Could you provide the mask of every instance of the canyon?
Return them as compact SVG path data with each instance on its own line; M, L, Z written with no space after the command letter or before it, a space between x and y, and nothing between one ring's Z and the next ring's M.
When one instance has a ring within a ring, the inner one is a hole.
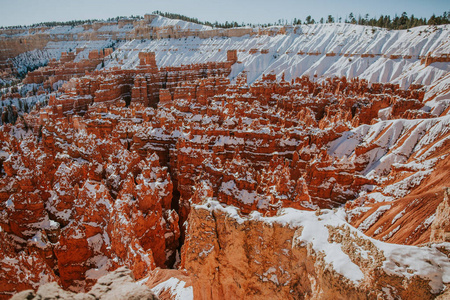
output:
M0 30L0 83L19 84L2 88L0 140L0 299L8 299L18 292L34 289L38 295L46 283L62 294L89 293L117 272L125 272L127 289L133 284L144 293L150 290L161 299L253 299L263 296L273 299L448 299L450 279L449 171L450 167L450 60L449 25L425 26L399 31L348 24L325 24L222 29L147 14L142 20L123 20L80 25Z

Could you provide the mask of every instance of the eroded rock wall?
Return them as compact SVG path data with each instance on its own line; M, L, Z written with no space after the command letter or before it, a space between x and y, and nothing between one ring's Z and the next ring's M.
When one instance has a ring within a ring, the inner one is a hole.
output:
M432 299L446 286L429 280L434 276L423 271L434 263L423 258L414 257L421 262L413 266L399 258L397 254L407 255L408 249L371 240L338 218L332 211L310 212L292 210L280 212L277 216L265 218L255 212L247 217L242 217L238 209L220 204L205 195L203 204L193 207L189 219L188 237L184 246L183 257L184 266L191 275L195 299L222 299L226 298L255 299L262 297L273 299L375 299L390 297ZM434 266L439 278L448 284L448 258L444 244L441 253L432 246L413 250L428 253L427 257L439 265ZM409 268L408 273L396 272L403 268Z
M227 62L197 64L157 69L154 53L141 52L137 69L103 69L72 79L57 90L60 94L51 96L47 106L26 115L15 124L1 126L0 226L9 246L1 248L7 259L2 277L6 283L0 293L5 298L19 289L34 288L46 281L57 281L68 290L88 290L102 274L124 265L132 270L136 278L142 278L155 268L177 267L181 263L193 278L195 296L206 298L257 296L364 298L398 295L408 298L414 289L425 299L438 294L447 282L447 267L439 253L436 263L444 269L440 285L428 286L429 275L403 267L398 271L380 270L386 260L395 265L399 262L381 254L380 244L358 233L346 223L333 223L318 235L345 253L355 273L348 274L337 266L331 267L323 251L298 241L303 234L302 225L289 226L269 223L254 216L278 217L287 208L319 212L302 215L317 223L321 218L320 209L345 206L342 218L370 236L392 242L419 244L429 241L432 221L434 230L445 230L445 206L435 211L442 199L434 190L442 187L448 174L448 103L444 101L429 110L423 87L414 84L405 90L394 84L371 84L361 79L331 78L318 82L304 76L289 82L270 73L249 86L244 73L233 83L226 77L237 58L236 52L229 52ZM247 215L250 221L240 221L220 209L221 205L240 208L233 216ZM202 207L205 197L219 201L214 211ZM13 283L19 273L30 274L16 289ZM444 245L441 250L413 250L412 257L433 251L446 251ZM73 62L68 53L56 64L60 66ZM16 268L14 263L29 260L37 262ZM361 254L351 256L356 244L361 248ZM180 262L180 246L184 252ZM423 264L426 271L433 267ZM369 286L378 288L370 293Z

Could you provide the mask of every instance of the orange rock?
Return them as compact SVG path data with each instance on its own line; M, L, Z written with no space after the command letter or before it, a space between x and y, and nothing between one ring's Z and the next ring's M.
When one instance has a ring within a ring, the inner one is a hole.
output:
M60 62L52 61L47 67L30 74L27 80L51 83L58 79L69 79L57 93L49 95L49 105L24 116L16 125L3 126L0 132L0 168L5 171L0 179L0 222L3 231L19 240L20 247L51 269L57 266L57 273L64 287L72 289L88 289L100 274L123 265L129 267L137 278L142 278L156 267L166 268L180 265L179 251L185 240L182 266L187 263L188 250L208 251L193 248L192 237L186 236L192 204L200 204L212 198L224 204L236 206L244 216L256 210L267 216L273 216L286 207L308 210L336 207L355 199L346 209L370 208L366 212L352 218L352 224L357 226L377 210L380 205L366 203L367 198L357 196L366 187L382 188L384 184L363 176L370 152L380 147L376 142L356 145L352 159L339 159L329 154L329 142L348 134L353 127L396 118L432 117L421 111L423 93L420 86L412 86L406 92L391 84L372 84L360 79L329 78L317 83L304 76L287 83L283 77L277 82L275 74L267 74L249 86L244 73L232 84L227 77L237 59L237 51L228 51L226 62L212 62L161 68L157 67L154 52L139 52L139 65L133 70L115 68L98 70L86 74L91 62L74 62L72 53L63 55ZM413 235L407 243L428 242L431 229L415 232L410 227L393 236L391 240L406 242L406 234ZM413 222L422 222L435 212L438 202L430 195L426 212ZM366 234L381 238L375 231L394 219L390 215L368 230ZM403 179L410 170L393 167L390 182ZM25 125L33 129L32 134L21 139L13 136L12 130L25 131ZM93 64L109 53L93 51L89 54ZM445 229L445 224L438 223L435 230ZM398 201L398 210L407 204ZM413 209L406 212L409 216L418 211ZM41 248L33 240L42 240ZM74 69L84 68L83 75Z

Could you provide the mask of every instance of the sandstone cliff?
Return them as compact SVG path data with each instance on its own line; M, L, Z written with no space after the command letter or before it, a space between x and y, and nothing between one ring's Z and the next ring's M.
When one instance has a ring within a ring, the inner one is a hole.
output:
M450 280L448 250L448 244L440 244L422 247L410 247L384 243L369 238L342 220L342 211L325 210L316 212L310 212L287 209L281 211L275 217L264 217L258 212L244 217L236 207L222 205L216 201L205 197L204 204L194 207L189 217L189 234L184 246L183 257L184 264L191 276L195 299L222 299L226 298L247 299L255 299L265 297L272 299L381 299L396 297L404 299L432 299L446 287Z

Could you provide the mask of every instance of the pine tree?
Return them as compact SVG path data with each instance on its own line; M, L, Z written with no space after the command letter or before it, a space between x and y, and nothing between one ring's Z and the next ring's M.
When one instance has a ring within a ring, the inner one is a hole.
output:
M349 17L349 21L350 23L355 24L357 23L355 18L352 12L350 12Z

